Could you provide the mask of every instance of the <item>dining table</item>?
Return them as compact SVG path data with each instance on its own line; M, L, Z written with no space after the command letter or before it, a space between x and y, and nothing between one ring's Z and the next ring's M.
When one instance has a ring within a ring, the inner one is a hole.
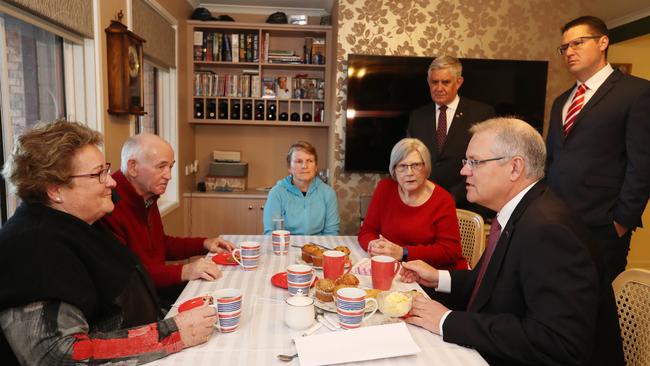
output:
M331 249L342 244L350 249L350 259L353 265L369 255L361 248L355 236L290 236L291 245L286 255L275 255L272 249L272 237L268 235L224 235L223 238L234 243L237 248L241 242L252 241L261 243L261 256L256 270L245 270L238 265L220 265L223 276L216 281L190 280L166 316L171 317L178 313L178 307L186 301L200 296L209 295L218 289L231 288L239 289L243 293L240 324L236 331L229 333L221 333L216 329L208 342L189 348L155 361L151 365L203 366L214 365L301 365L299 356L288 362L280 361L276 356L280 354L292 355L297 353L295 338L301 337L304 331L291 329L284 323L285 301L290 295L286 289L275 286L270 279L277 273L285 272L290 264L301 262L301 246L307 243L314 243ZM419 349L417 353L401 356L346 363L346 365L427 366L435 365L460 366L488 365L476 350L443 341L442 337L417 326L404 323L408 332ZM403 320L388 317L377 311L361 328L398 322ZM402 283L397 275L390 290L404 290L417 289L424 293L417 283ZM308 337L315 337L332 331L324 326ZM370 276L360 276L361 286L371 287ZM315 269L315 275L320 278L324 277L321 269ZM348 330L336 330L336 332L351 332ZM324 343L322 347L332 347ZM336 349L327 350L336 353Z

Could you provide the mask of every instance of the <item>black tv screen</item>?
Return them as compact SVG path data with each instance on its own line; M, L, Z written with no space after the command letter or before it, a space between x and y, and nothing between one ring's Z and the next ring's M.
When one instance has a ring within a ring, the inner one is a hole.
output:
M345 150L345 170L361 172L387 172L391 150L395 143L406 136L409 114L411 110L431 101L427 81L427 69L433 58L425 57L358 55L352 53L348 58L348 77ZM528 122L541 133L543 126L548 61L491 60L485 59L461 59L464 81L459 91L459 95L487 103L493 106L499 116L516 116Z

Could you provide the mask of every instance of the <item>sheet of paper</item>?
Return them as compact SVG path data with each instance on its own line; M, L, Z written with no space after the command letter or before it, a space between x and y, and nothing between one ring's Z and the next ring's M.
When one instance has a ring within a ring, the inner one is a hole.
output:
M400 323L363 327L351 330L344 330L305 337L295 338L296 347L298 352L301 366L309 366L326 365L377 359L400 356L411 355L418 353L420 349L413 339L405 323Z

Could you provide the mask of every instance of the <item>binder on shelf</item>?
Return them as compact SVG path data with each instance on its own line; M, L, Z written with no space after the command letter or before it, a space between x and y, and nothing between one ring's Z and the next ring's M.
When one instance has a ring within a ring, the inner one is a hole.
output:
M231 57L231 61L234 62L239 62L239 35L237 34L231 34L231 40L232 38L231 47L231 52L232 50Z

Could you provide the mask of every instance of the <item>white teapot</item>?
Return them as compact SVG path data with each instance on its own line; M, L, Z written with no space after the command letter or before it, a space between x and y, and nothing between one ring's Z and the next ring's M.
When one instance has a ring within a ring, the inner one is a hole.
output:
M315 316L314 301L313 299L302 294L300 290L296 295L288 297L285 301L286 303L284 321L287 326L293 329L300 330L309 328L313 324Z

